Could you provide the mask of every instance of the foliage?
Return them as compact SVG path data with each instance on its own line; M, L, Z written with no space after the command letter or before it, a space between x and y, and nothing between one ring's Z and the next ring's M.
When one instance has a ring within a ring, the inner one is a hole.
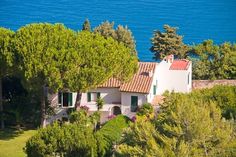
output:
M32 24L22 27L16 32L15 36L15 40L14 44L18 54L20 68L22 69L23 74L29 85L30 89L35 89L39 93L41 100L41 110L42 116L41 125L45 127L45 86L47 86L51 89L55 91L62 88L67 84L69 80L67 73L74 72L76 67L70 64L78 64L79 60L78 54L75 49L75 45L73 44L76 39L76 33L73 31L66 28L60 24L56 24L54 25L46 23L40 23L38 24Z
M14 53L12 45L12 41L14 34L14 32L8 29L1 27L0 28L0 77L1 79L9 74L9 67L13 66L14 62Z
M123 81L129 80L137 70L138 65L137 56L130 54L130 50L123 45L118 43L114 39L110 38L105 39L103 36L85 31L83 31L78 34L77 41L76 41L79 54L81 57L80 63L78 68L80 69L78 75L76 75L76 70L74 73L70 73L68 77L74 78L74 80L71 84L70 88L74 90L86 91L92 88L94 88L101 84L112 76L117 78Z
M187 95L173 93L169 95L166 95L166 99L161 112L158 116L156 122L156 127L160 135L161 142L164 147L164 150L167 156L216 156L220 155L223 156L227 156L236 147L235 142L235 134L233 128L233 124L229 121L224 120L221 115L221 111L215 102L213 101L206 102L200 99L194 99L197 97L192 97L192 95Z
M20 78L14 77L5 77L3 80L3 98L8 101L4 101L5 125L10 126L16 125L19 127L24 126L22 127L29 126L33 126L37 127L40 123L40 109L39 107L40 101L38 97L34 92L28 91L22 86Z
M73 31L68 29L61 24L56 24L54 25L46 23L40 23L38 24L32 24L21 27L16 33L15 42L15 47L18 53L19 57L20 65L24 73L25 78L28 82L32 81L35 86L41 89L42 85L47 85L50 89L55 90L63 88L63 84L66 78L62 73L66 74L74 70L71 65L72 63L77 64L79 63L79 59L78 54L75 49L74 41L76 40L76 33ZM72 68L72 70L68 69Z
M94 28L94 32L97 33L98 33L105 37L106 38L110 37L114 38L116 36L115 33L116 35L114 28L114 22L105 21L106 22L104 22L98 26Z
M144 103L141 107L141 109L140 107L137 113L137 115L141 116L145 116L144 115L148 117L154 113L154 109L152 105L149 103Z
M46 86L55 91L59 89L68 89L71 91L79 91L81 92L97 86L113 76L123 81L130 79L137 69L137 57L131 54L129 49L110 38L106 39L100 35L85 31L77 33L65 27L61 24L56 24L54 25L46 23L41 23L37 24L32 24L22 27L16 32L15 43L15 47L18 53L20 64L27 82L31 83L29 87L43 91L41 95L42 121L41 123L44 124L45 118L44 87Z
M155 120L151 120L137 116L136 120L126 131L116 150L117 156L180 156L178 157L187 156L235 156L236 142L235 125L234 121L223 119L220 107L235 104L235 87L219 86L212 89L198 90L189 94L173 93L165 93L165 98L164 102L161 106L161 109ZM224 96L229 95L228 98ZM221 94L225 91L225 94Z
M102 109L104 104L104 100L100 97L98 97L96 101L97 107L98 110Z
M127 26L118 25L118 26L115 30L114 27L114 22L105 21L100 25L95 28L94 27L94 32L100 34L106 38L111 37L119 42L123 43L126 47L130 48L132 53L137 54L135 41L131 31Z
M150 157L154 156L159 157L163 157L165 156L160 146L157 142L158 137L158 133L156 132L155 128L150 122L143 119L139 119L139 120L132 124L131 125L124 133L123 137L124 137L121 142L118 146L116 150L116 155L119 156L131 156Z
M97 131L95 135L97 140L98 150L98 156L111 156L112 152L112 146L117 144L120 141L123 130L128 127L128 125L129 119L126 117L122 115L119 115L117 116L103 125L101 129Z
M95 113L95 114L89 116L85 111L81 110L80 111L71 113L71 117L70 119L72 123L68 124L62 124L61 127L58 123L54 123L54 124L45 128L40 128L35 136L32 137L26 144L25 150L28 156L38 157L47 156L61 156L66 157L81 156L85 157L88 156L103 156L111 153L113 142L119 142L123 129L128 126L128 118L121 115L114 119L106 123L101 129L96 132L94 132L93 122L98 120L97 118L99 114Z
M55 123L51 126L44 128L39 129L37 134L30 139L26 144L26 152L29 157L52 156L61 156L65 157L82 156L84 157L89 156L97 156L97 149L96 140L94 136L92 124L88 115L83 111L81 111L76 113L72 113L71 119L73 123L67 124L58 125L58 123Z
M12 40L14 33L13 31L0 27L0 122L1 120L0 128L3 129L4 129L4 123L3 106L2 89L2 80L3 78L11 73L12 69L11 67L13 66L14 62L14 55L12 47Z
M190 55L194 56L193 63L193 78L196 79L235 79L236 77L236 44L232 44L228 42L226 42L220 45L215 45L212 40L206 40L202 43L194 46L193 49L192 53Z
M164 28L165 32L162 32L159 30L154 31L153 37L151 39L152 47L149 49L154 53L154 57L152 57L156 60L162 59L166 56L173 54L179 58L186 58L186 54L189 50L188 46L183 43L182 38L184 38L176 33L177 29L177 28L169 26L170 25L164 25Z
M86 19L83 24L82 30L85 31L89 31L90 33L91 29L90 23L88 19Z
M210 101L214 102L217 106L218 107L220 107L222 114L223 117L227 119L236 119L236 96L235 98L236 92L236 87L234 86L226 86L218 85L220 86L216 86L210 89L205 89L193 91L191 94L187 95L196 101L197 104L197 101L210 102Z

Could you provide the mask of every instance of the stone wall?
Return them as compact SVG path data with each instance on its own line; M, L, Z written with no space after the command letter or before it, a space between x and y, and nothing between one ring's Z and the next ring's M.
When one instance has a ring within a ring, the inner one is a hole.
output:
M231 85L236 86L236 80L192 80L192 88L193 90L196 89L211 88L216 85Z

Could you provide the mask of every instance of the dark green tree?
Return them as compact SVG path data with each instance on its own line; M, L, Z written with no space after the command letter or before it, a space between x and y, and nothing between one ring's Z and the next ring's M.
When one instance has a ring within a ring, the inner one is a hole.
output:
M90 23L88 19L87 18L83 24L82 30L85 31L85 30L90 32L91 30L91 28Z
M130 29L127 28L129 27L125 26L125 27L121 25L118 25L117 29L115 30L116 34L116 36L114 37L117 41L121 42L126 46L131 49L133 53L137 54L135 41L133 35L132 37L132 33Z
M116 155L122 157L130 156L149 157L154 157L152 156L159 157L163 157L168 155L164 154L162 149L158 142L157 143L158 135L158 134L153 124L149 121L147 121L143 119L139 119L139 120L132 124L131 125L124 133L123 138L120 143L117 147L116 151Z
M39 157L50 156L71 157L76 157L74 156L83 157L92 157L90 156L96 157L97 155L97 149L96 140L93 132L93 128L89 123L85 125L83 124L84 120L81 124L78 120L76 123L64 124L60 125L56 123L55 123L51 126L45 127L47 128L42 128L38 130L37 134L32 137L27 141L25 149L26 152L28 157Z
M226 42L220 45L215 45L213 41L211 40L204 40L203 43L193 46L193 50L191 54L196 57L193 60L193 78L196 79L235 79L236 77L236 44L232 44L228 42Z
M153 37L151 39L152 47L149 49L154 53L154 57L152 57L156 60L162 59L166 56L172 54L173 54L179 58L186 58L186 54L189 50L188 46L183 43L183 37L177 34L177 29L176 27L172 27L168 25L164 25L164 32L162 32L159 30L154 31Z
M2 87L2 79L7 76L12 72L11 68L13 67L14 61L14 56L12 44L12 40L13 38L14 32L8 29L7 29L0 27L0 109L1 129L4 129L5 125L4 124L3 107Z
M130 48L132 53L137 54L136 45L134 38L130 29L129 30L127 26L118 25L118 26L115 30L114 27L114 22L110 23L111 22L107 21L104 22L94 29L94 32L97 33L98 33L107 38L110 37L111 37L119 42L124 44L126 47Z
M134 124L132 124L130 128L126 130L121 141L116 150L118 156L171 156L175 157L190 156L235 156L235 152L236 144L235 140L236 138L234 121L229 121L222 118L222 113L219 106L223 104L222 98L223 98L222 90L226 90L231 89L223 88L212 90L213 94L206 90L198 91L189 94L173 93L165 93L165 99L163 104L161 104L161 108L155 120L147 120L138 116ZM229 98L225 98L226 106L234 103L233 92ZM209 97L216 97L213 99L209 101ZM227 94L231 93L232 89L227 93ZM207 97L204 96L206 93Z
M219 155L224 156L228 156L232 152L235 147L235 136L233 123L222 118L221 111L216 102L211 101L207 102L197 98L190 95L171 93L166 95L165 102L162 106L162 110L159 114L156 120L156 127L160 135L159 139L164 146L165 152L168 156L217 156Z
M78 64L79 60L79 56L75 49L75 44L73 44L76 39L76 33L73 31L66 28L60 24L56 24L54 25L46 23L40 23L38 24L32 24L22 27L16 32L15 41L15 47L17 51L19 58L19 64L21 67L24 76L31 89L33 88L36 92L40 93L39 95L41 99L41 124L44 128L46 117L45 97L46 95L45 90L47 86L48 87L53 90L56 91L63 88L68 80L65 74L74 71L72 64Z
M137 67L138 63L136 55L130 54L130 49L119 43L113 39L109 38L105 39L104 37L99 34L87 32L83 32L78 33L76 44L77 51L81 57L80 63L76 66L80 69L77 76L76 71L67 75L70 79L71 76L75 80L70 88L71 88L80 92L83 92L96 87L107 80L112 77L116 77L118 79L122 81L126 81L130 79L137 70L138 66Z
M114 29L114 22L113 22L106 21L102 23L98 26L94 28L94 32L97 33L98 33L105 37L106 38L110 37L114 38L116 35L116 33Z
M130 54L130 49L110 38L106 39L100 35L85 31L77 33L67 28L60 24L40 24L33 24L22 27L16 33L15 46L20 58L20 64L23 70L26 80L30 83L30 87L39 90L41 94L42 122L41 122L42 126L45 126L45 88L46 86L56 92L59 90L68 89L71 91L77 91L80 93L96 87L111 77L115 77L123 81L130 79L137 69L137 56Z

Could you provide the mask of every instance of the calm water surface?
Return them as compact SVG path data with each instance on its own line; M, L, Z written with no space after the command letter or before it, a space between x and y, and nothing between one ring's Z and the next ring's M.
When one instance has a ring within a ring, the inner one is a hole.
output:
M23 25L34 22L41 22L62 23L71 28L76 30L81 29L81 25L84 21L88 17L93 27L106 20L113 21L117 24L127 25L132 31L137 43L137 49L139 54L139 58L143 61L152 61L152 54L149 50L150 44L150 40L153 30L158 29L162 29L163 25L166 24L179 27L179 34L184 35L184 42L188 44L198 43L206 39L212 39L217 43L221 43L225 41L236 42L236 0L115 0L55 0L0 0L0 26L16 30Z

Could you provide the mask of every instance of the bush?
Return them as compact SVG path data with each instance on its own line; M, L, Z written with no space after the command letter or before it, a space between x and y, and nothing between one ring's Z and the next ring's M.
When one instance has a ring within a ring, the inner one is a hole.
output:
M59 126L56 122L51 126L49 126L43 129L39 129L38 133L29 139L26 144L25 151L28 157L34 157L57 156L70 157L79 156L88 157L93 156L97 156L96 153L97 155L96 149L97 151L96 141L94 137L93 130L91 127L87 127L79 125L75 124L77 123Z
M212 101L216 103L216 104L222 111L222 116L226 118L226 119L230 119L232 118L236 119L236 86L227 86L219 85L209 89L205 89L193 91L190 95L189 93L189 97L192 97L197 102L201 101L208 102Z
M106 123L104 125L100 130L96 132L96 136L98 148L98 156L111 156L112 152L112 148L114 144L118 143L121 139L121 136L125 127L126 129L128 126L129 120L130 122L129 118L123 115L119 115L114 118Z
M148 116L152 114L153 114L154 110L152 105L150 103L146 103L144 104L143 104L141 108L138 110L137 115L141 116L145 116L143 115Z

